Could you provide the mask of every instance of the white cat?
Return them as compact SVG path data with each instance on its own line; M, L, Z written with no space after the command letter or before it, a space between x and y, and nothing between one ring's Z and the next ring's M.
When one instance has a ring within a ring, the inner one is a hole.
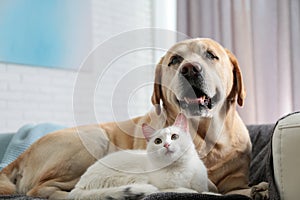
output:
M188 125L186 117L180 113L172 126L156 131L151 127L145 124L142 127L144 136L148 142L147 146L147 150L131 150L121 151L110 154L99 160L89 168L83 175L75 187L69 194L69 199L107 199L111 200L116 199L140 199L149 194L159 192L203 192L208 191L208 180L206 168L203 163L199 158L194 146L192 139L188 131Z

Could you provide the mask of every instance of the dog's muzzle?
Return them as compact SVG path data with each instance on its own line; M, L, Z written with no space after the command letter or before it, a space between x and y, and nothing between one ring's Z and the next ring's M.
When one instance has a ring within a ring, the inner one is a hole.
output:
M182 65L179 70L179 75L180 89L179 94L176 94L178 102L181 108L185 110L191 115L202 115L212 109L217 100L217 94L212 94L207 85L204 78L205 74L200 64L196 62L190 62Z

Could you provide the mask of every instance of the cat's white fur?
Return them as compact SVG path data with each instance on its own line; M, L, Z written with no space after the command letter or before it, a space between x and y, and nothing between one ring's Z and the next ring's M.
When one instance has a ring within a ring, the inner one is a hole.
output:
M156 131L147 125L143 125L143 132L148 142L147 146L147 150L130 150L115 152L101 159L91 166L83 175L73 190L69 194L69 199L126 199L124 198L140 199L149 194L159 192L203 192L208 191L208 180L206 168L203 163L199 158L188 130L187 119L183 114L179 114L172 126Z

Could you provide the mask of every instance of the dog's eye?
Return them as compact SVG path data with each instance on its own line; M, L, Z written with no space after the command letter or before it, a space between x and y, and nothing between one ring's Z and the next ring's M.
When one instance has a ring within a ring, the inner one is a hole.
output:
M207 50L206 53L206 57L212 60L215 60L213 59L219 60L219 57L215 55L213 51L209 50Z
M178 55L173 55L175 56L172 56L168 65L169 66L179 64L182 62L183 58L182 57Z
M163 141L159 138L156 138L154 141L155 144L161 144L162 142Z

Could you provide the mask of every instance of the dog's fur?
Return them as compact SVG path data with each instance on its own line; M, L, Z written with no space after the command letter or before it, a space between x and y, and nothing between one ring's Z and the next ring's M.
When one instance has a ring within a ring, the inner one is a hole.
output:
M233 54L211 39L191 39L175 44L164 56L156 68L155 81L152 102L156 107L156 111L124 122L114 122L97 125L85 126L61 130L47 135L36 142L17 159L0 172L0 194L13 194L18 193L42 197L57 199L66 197L67 192L71 190L88 167L98 159L110 152L122 149L132 149L145 148L146 144L141 134L141 124L147 123L157 127L164 122L163 126L171 125L180 111L189 116L190 125L195 145L208 170L209 178L217 187L221 194L248 188L248 173L251 149L251 144L247 130L236 110L236 101L241 107L244 103L245 93L241 72L237 61ZM182 78L181 69L190 63L196 63L201 69L200 81L192 84L197 84L202 93L211 98L211 105L199 106L197 111L192 107L180 105L189 86L190 80L186 81ZM183 59L171 62L175 55ZM242 191L249 196L250 188ZM162 109L159 103L162 102Z

